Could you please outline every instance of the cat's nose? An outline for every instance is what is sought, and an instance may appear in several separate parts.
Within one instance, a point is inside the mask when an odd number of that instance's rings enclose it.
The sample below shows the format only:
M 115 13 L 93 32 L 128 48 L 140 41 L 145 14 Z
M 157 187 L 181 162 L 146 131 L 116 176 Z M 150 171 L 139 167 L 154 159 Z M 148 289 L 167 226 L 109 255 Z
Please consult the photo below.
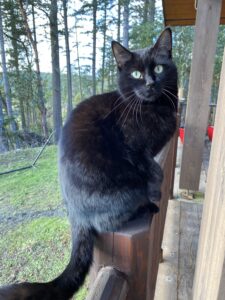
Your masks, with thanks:
M 154 86 L 154 80 L 152 78 L 148 78 L 146 81 L 146 86 L 149 87 L 149 88 Z

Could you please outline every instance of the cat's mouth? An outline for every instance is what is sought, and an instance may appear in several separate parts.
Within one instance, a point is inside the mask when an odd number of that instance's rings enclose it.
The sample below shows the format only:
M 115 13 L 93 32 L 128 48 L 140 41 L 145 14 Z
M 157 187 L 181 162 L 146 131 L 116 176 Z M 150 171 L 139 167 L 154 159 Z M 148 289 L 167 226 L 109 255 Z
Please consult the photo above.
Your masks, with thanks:
M 143 92 L 137 89 L 134 89 L 134 91 L 137 97 L 144 101 L 150 102 L 154 102 L 157 98 L 157 93 L 153 91 L 147 91 Z

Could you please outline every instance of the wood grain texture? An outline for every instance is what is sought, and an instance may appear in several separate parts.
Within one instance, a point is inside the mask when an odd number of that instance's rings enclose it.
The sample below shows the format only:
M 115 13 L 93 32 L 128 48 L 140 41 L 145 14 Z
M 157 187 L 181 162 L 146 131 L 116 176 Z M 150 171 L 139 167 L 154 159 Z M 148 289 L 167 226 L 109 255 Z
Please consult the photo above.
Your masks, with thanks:
M 159 204 L 160 212 L 154 216 L 150 228 L 149 234 L 148 257 L 148 266 L 147 271 L 148 269 L 147 280 L 147 290 L 146 299 L 150 300 L 154 299 L 155 289 L 158 271 L 159 264 L 161 255 L 161 248 L 165 223 L 167 207 L 170 194 L 171 180 L 172 172 L 171 172 L 173 165 L 173 141 L 171 141 L 167 156 L 166 155 L 167 159 L 163 161 L 164 180 L 163 181 L 161 190 L 162 196 Z
M 178 26 L 193 25 L 195 24 L 196 16 L 196 12 L 194 4 L 194 0 L 163 0 L 164 21 L 166 26 Z M 220 19 L 220 24 L 225 24 L 225 0 L 223 0 L 222 11 Z
M 178 289 L 178 300 L 192 300 L 192 295 L 193 281 L 195 269 L 196 260 L 198 244 L 199 235 L 200 227 L 201 205 L 194 203 L 187 202 L 181 201 L 180 216 L 180 229 L 179 252 L 179 258 Z
M 180 201 L 170 200 L 168 207 L 166 220 L 163 241 L 162 245 L 163 251 L 163 263 L 160 263 L 156 286 L 156 288 L 154 300 L 177 300 L 177 292 L 178 270 L 179 244 L 180 219 Z
M 217 107 L 214 130 L 214 134 L 209 165 L 205 199 L 204 203 L 203 214 L 200 233 L 200 237 L 196 268 L 194 284 L 193 297 L 194 300 L 217 300 L 220 295 L 220 299 L 225 299 L 224 290 L 221 289 L 221 280 L 223 273 L 223 268 L 225 256 L 225 149 L 225 104 L 224 100 L 225 90 L 225 54 L 224 54 Z
M 160 164 L 164 171 L 164 180 L 162 186 L 162 197 L 160 203 L 160 212 L 155 216 L 147 214 L 146 216 L 130 222 L 119 231 L 111 233 L 106 233 L 99 236 L 96 241 L 94 255 L 94 261 L 90 274 L 91 282 L 93 283 L 100 269 L 107 265 L 117 269 L 125 275 L 128 283 L 128 292 L 126 300 L 151 300 L 154 298 L 155 286 L 160 258 L 162 238 L 163 234 L 167 205 L 170 191 L 173 161 L 172 157 L 173 153 L 172 140 L 156 158 Z M 109 295 L 103 299 L 107 300 L 111 299 Z
M 181 167 L 180 188 L 191 190 L 198 190 L 199 186 L 200 177 L 203 154 L 205 135 L 208 121 L 209 105 L 211 90 L 215 53 L 221 10 L 222 0 L 199 0 L 197 14 L 193 55 L 190 78 L 188 97 L 186 118 L 185 127 L 185 135 Z
M 202 213 L 202 204 L 186 201 L 180 199 L 179 201 L 170 199 L 168 207 L 166 221 L 163 241 L 162 245 L 164 254 L 164 260 L 159 267 L 155 296 L 154 300 L 192 300 L 192 292 L 196 258 L 199 236 L 200 225 Z
M 146 285 L 147 263 L 146 263 L 148 252 L 149 228 L 149 215 L 144 218 L 130 222 L 119 231 L 112 233 L 101 235 L 99 237 L 95 247 L 94 258 L 94 264 L 92 267 L 91 274 L 92 282 L 94 282 L 94 277 L 102 267 L 108 265 L 113 267 L 127 275 L 127 279 L 129 287 L 128 294 L 126 299 L 133 300 L 145 299 L 146 291 Z M 112 299 L 106 297 L 105 300 Z M 110 240 L 112 236 L 114 240 Z M 110 238 L 107 237 L 108 234 Z
M 113 300 L 125 300 L 127 296 L 128 290 L 128 285 L 126 280 L 124 276 L 119 272 L 115 269 L 111 267 L 106 267 L 101 269 L 90 291 L 86 300 L 106 300 L 104 299 Z
M 178 145 L 179 131 L 180 117 L 181 116 L 177 115 L 177 127 L 176 131 L 172 140 L 172 150 L 173 148 L 172 157 L 172 163 L 171 174 L 170 191 L 170 199 L 173 199 L 174 197 L 174 192 L 175 174 L 177 158 L 177 151 Z

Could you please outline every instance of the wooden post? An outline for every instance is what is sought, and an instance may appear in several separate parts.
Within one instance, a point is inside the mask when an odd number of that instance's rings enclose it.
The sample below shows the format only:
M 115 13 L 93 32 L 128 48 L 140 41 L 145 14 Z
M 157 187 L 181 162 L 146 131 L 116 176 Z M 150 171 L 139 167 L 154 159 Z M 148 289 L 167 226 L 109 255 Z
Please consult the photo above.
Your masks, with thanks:
M 221 12 L 222 0 L 199 0 L 198 5 L 196 21 L 195 37 L 191 70 L 187 108 L 185 127 L 185 136 L 182 159 L 180 181 L 180 188 L 194 190 L 198 190 L 199 186 L 200 177 L 203 154 L 205 135 L 208 121 L 209 103 L 210 98 L 213 73 L 214 60 L 215 56 L 217 38 Z
M 205 202 L 204 200 L 203 214 L 201 226 L 196 268 L 194 283 L 193 296 L 193 300 L 212 300 L 225 299 L 224 288 L 225 282 L 221 282 L 223 268 L 225 256 L 225 104 L 224 100 L 225 90 L 225 54 L 224 52 L 223 64 L 221 73 L 221 77 L 217 108 L 212 147 L 209 166 Z
M 169 197 L 170 199 L 172 173 L 171 171 L 173 167 L 174 143 L 176 136 L 174 136 L 173 140 L 170 142 L 171 144 L 169 151 L 167 155 L 167 160 L 164 164 L 164 179 L 161 190 L 162 192 L 162 196 L 160 202 L 160 213 L 154 216 L 150 228 L 149 235 L 148 256 L 148 260 L 146 263 L 148 264 L 147 285 L 147 289 L 146 298 L 143 298 L 143 300 L 153 300 L 154 298 L 157 277 L 159 264 L 162 259 L 162 255 L 161 248 L 164 230 L 165 221 Z
M 101 234 L 98 238 L 96 242 L 94 254 L 94 263 L 90 275 L 91 281 L 93 283 L 100 269 L 105 266 L 111 266 L 123 273 L 126 277 L 128 285 L 128 292 L 126 300 L 154 300 L 154 294 L 158 269 L 158 265 L 161 259 L 161 246 L 165 221 L 167 206 L 170 192 L 173 160 L 173 142 L 171 141 L 164 149 L 157 159 L 164 171 L 164 180 L 162 186 L 162 197 L 159 204 L 160 206 L 160 211 L 157 215 L 151 216 L 147 214 L 145 218 L 141 218 L 137 220 L 130 222 L 119 231 L 110 233 Z M 103 300 L 114 300 L 114 298 L 109 295 Z
M 174 197 L 174 190 L 175 172 L 176 168 L 177 154 L 178 141 L 179 135 L 179 131 L 180 115 L 177 115 L 177 127 L 176 131 L 172 140 L 172 145 L 173 150 L 172 159 L 171 178 L 170 189 L 170 199 L 173 199 Z
M 122 230 L 112 233 L 108 233 L 101 235 L 97 241 L 94 254 L 94 261 L 91 273 L 91 282 L 96 277 L 101 267 L 108 266 L 112 266 L 126 275 L 129 287 L 128 290 L 127 300 L 143 300 L 146 296 L 146 287 L 147 261 L 148 249 L 149 227 L 149 217 L 131 222 L 125 226 Z M 104 300 L 110 300 L 113 298 L 109 297 Z

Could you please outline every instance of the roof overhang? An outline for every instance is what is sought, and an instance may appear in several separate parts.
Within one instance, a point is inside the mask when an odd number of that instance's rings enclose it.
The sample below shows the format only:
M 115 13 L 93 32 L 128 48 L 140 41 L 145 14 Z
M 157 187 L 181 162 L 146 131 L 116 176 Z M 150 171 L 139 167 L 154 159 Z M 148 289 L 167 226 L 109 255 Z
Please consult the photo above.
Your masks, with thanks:
M 193 25 L 195 24 L 197 0 L 162 0 L 165 25 L 168 26 L 180 26 Z M 221 17 L 221 24 L 225 24 L 225 0 L 223 0 L 223 3 Z

